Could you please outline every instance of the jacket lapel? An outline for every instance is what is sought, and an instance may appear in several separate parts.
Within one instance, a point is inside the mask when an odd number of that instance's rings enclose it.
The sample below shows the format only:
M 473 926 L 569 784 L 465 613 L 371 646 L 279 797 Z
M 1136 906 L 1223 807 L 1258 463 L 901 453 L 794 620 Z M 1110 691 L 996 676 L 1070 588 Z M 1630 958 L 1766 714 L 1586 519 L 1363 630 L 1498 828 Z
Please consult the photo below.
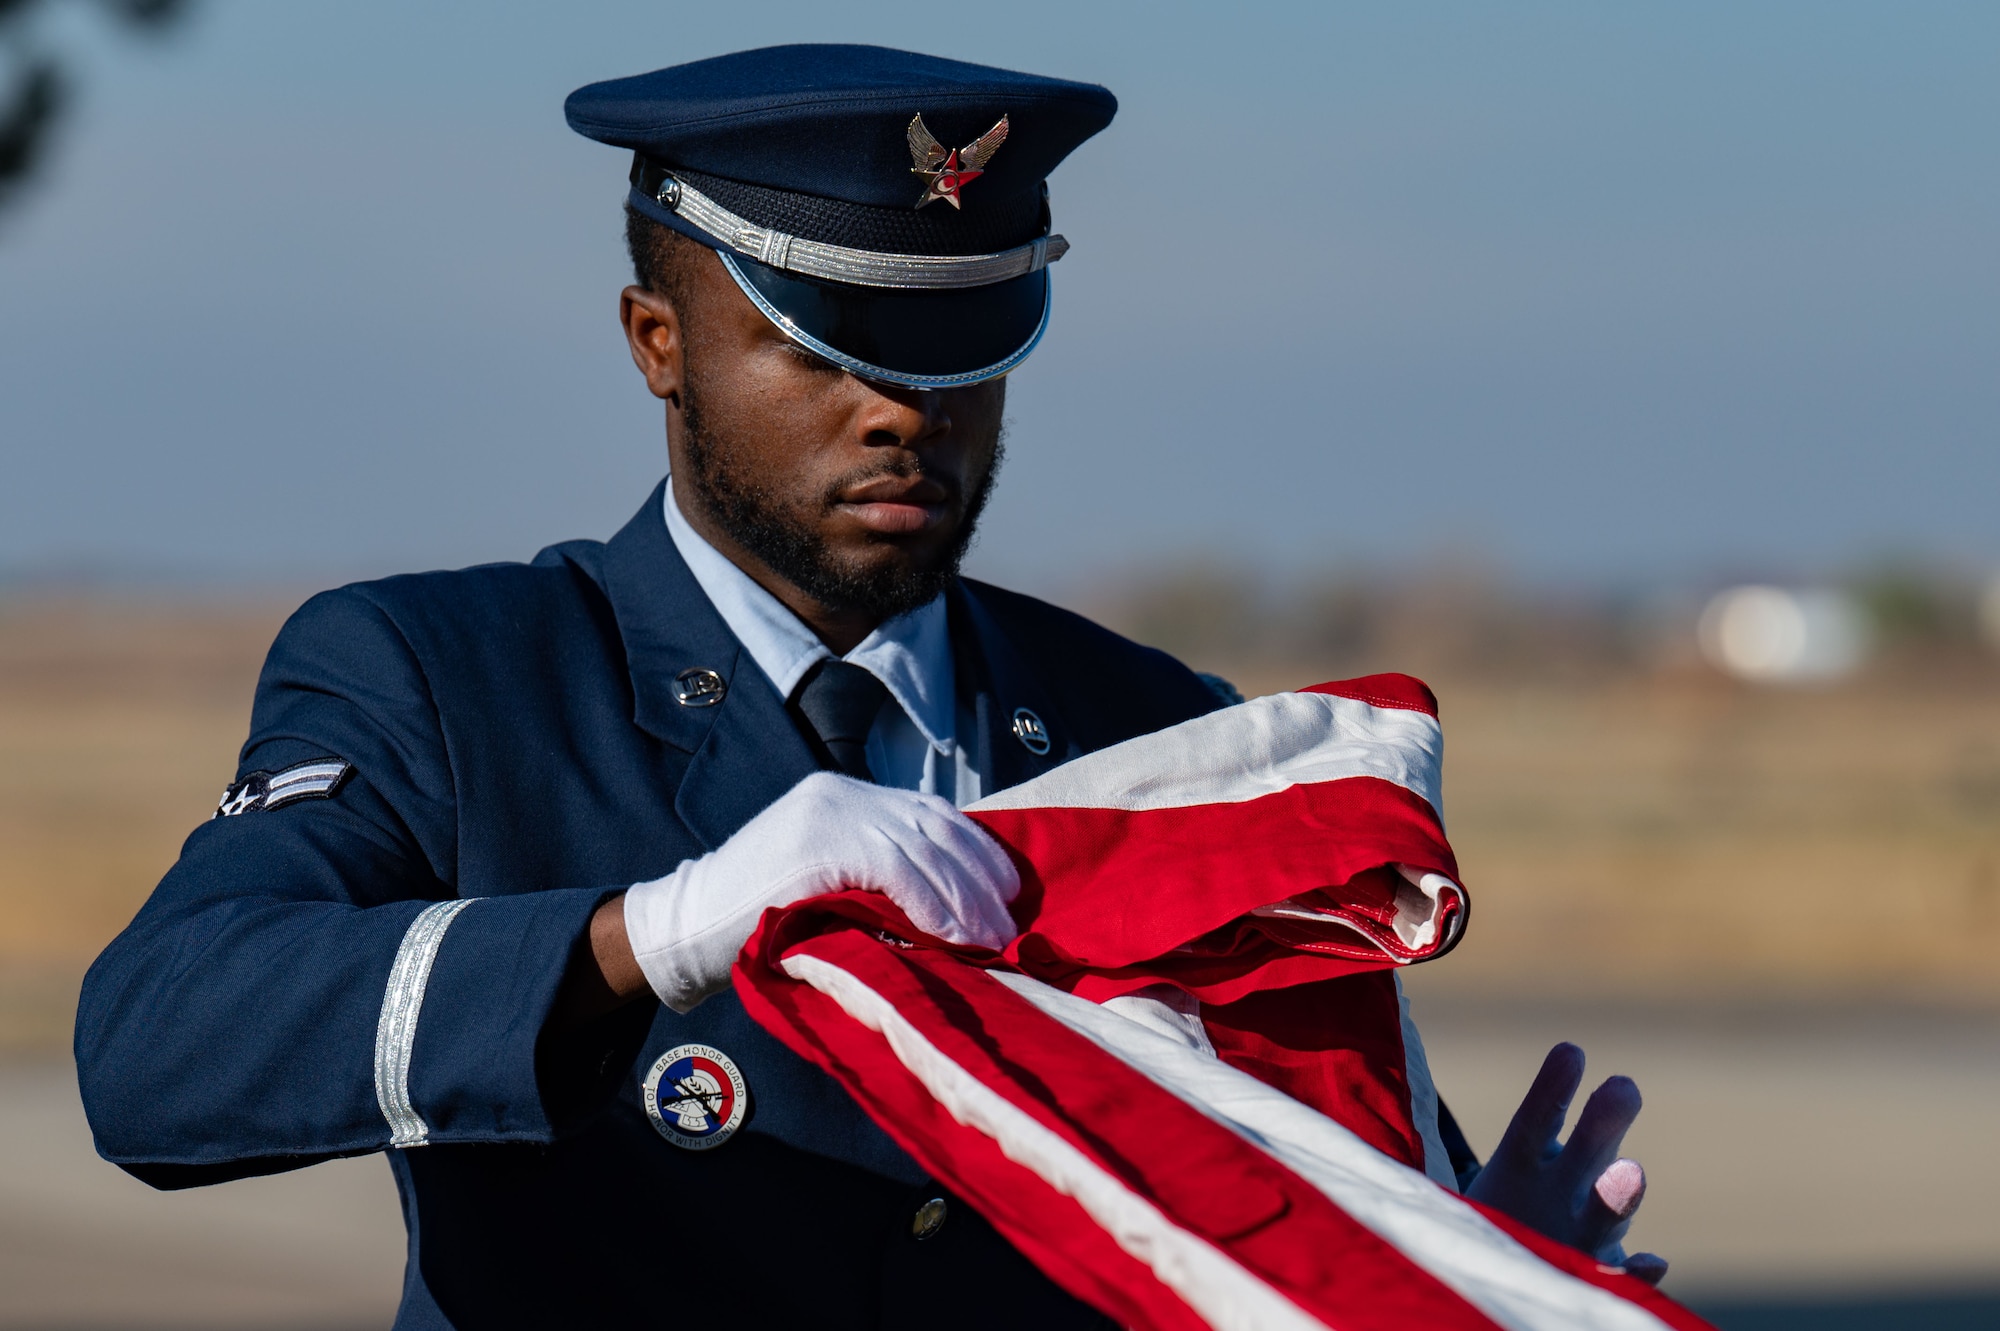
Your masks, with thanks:
M 948 603 L 961 695 L 974 719 L 977 767 L 991 778 L 990 794 L 1037 776 L 1084 753 L 1078 733 L 1063 715 L 1040 678 L 1014 648 L 972 588 L 962 580 L 955 584 Z M 1015 717 L 1023 709 L 1039 719 L 1050 738 L 1046 753 L 1036 753 L 1016 734 Z
M 675 811 L 703 845 L 713 850 L 756 814 L 818 766 L 773 687 L 713 607 L 676 548 L 663 523 L 664 482 L 637 515 L 606 544 L 605 587 L 624 643 L 634 692 L 634 722 L 647 733 L 692 755 L 675 797 Z M 722 700 L 710 706 L 684 706 L 676 694 L 676 677 L 692 669 L 713 670 L 725 683 Z

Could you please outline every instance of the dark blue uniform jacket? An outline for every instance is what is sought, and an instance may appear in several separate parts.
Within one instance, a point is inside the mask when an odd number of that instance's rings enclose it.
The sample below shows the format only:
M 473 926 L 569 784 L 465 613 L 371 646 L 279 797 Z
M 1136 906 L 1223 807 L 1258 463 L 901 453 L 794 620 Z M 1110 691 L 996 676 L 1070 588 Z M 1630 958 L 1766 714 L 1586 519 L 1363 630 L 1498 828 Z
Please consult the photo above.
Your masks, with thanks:
M 88 973 L 75 1049 L 86 1108 L 101 1154 L 161 1188 L 195 1185 L 388 1149 L 410 1233 L 401 1327 L 1091 1325 L 1091 1314 L 1061 1295 L 961 1203 L 930 1241 L 910 1237 L 913 1210 L 939 1191 L 830 1079 L 761 1031 L 727 992 L 680 1017 L 649 1001 L 575 1032 L 543 1034 L 553 998 L 600 902 L 719 844 L 816 765 L 782 701 L 709 604 L 665 533 L 659 491 L 613 540 L 552 546 L 530 563 L 392 578 L 316 596 L 279 633 L 260 681 L 239 775 L 335 757 L 353 766 L 334 792 L 204 823 L 145 907 Z M 1179 663 L 1041 602 L 965 581 L 949 597 L 961 698 L 975 717 L 979 764 L 1003 788 L 1086 752 L 1212 710 L 1218 699 Z M 744 1130 L 716 1149 L 693 1153 L 665 1142 L 643 1113 L 638 1080 L 660 1052 L 691 1040 L 718 1046 L 744 1070 L 753 1109 Z M 394 962 L 420 911 L 467 899 L 442 936 L 416 1014 L 405 1093 L 428 1139 L 395 1150 L 377 1068 L 378 1032 Z M 672 682 L 690 667 L 713 668 L 729 685 L 720 705 L 681 706 Z M 1036 711 L 1053 739 L 1046 757 L 1029 752 L 1008 729 L 1015 707 Z

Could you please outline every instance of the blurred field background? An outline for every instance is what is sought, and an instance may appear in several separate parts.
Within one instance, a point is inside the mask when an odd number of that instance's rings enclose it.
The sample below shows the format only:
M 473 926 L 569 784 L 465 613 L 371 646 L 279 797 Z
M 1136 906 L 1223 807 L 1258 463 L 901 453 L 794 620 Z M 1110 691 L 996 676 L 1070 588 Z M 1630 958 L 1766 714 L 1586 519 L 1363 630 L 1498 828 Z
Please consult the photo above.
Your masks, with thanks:
M 1894 629 L 1853 677 L 1817 686 L 1764 687 L 1733 680 L 1697 655 L 1686 604 L 1555 601 L 1458 574 L 1277 592 L 1249 578 L 1197 571 L 1098 589 L 1078 604 L 1255 692 L 1397 667 L 1432 681 L 1445 714 L 1447 817 L 1475 902 L 1469 938 L 1451 957 L 1407 976 L 1440 1081 L 1480 1149 L 1489 1149 L 1547 1044 L 1575 1038 L 1592 1054 L 1592 1072 L 1636 1075 L 1650 1102 L 1630 1145 L 1655 1179 L 1636 1239 L 1671 1256 L 1673 1288 L 1737 1327 L 1991 1326 L 2000 1282 L 2000 1151 L 1991 1128 L 2000 1085 L 2000 658 L 1977 638 L 1964 586 L 1908 580 L 1863 589 Z M 19 590 L 0 601 L 0 959 L 0 1109 L 17 1127 L 0 1157 L 0 1326 L 355 1326 L 383 1324 L 399 1283 L 401 1231 L 385 1169 L 365 1160 L 188 1195 L 156 1196 L 91 1160 L 62 1057 L 81 969 L 133 912 L 230 777 L 261 655 L 293 598 L 162 597 Z

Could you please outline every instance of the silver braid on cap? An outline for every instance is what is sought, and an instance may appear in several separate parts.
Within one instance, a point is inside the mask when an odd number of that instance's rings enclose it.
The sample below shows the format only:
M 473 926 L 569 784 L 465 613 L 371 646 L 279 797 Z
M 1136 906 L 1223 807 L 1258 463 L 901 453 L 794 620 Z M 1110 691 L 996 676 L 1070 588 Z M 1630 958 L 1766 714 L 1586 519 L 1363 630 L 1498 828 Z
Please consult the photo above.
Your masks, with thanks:
M 741 255 L 777 269 L 819 279 L 862 286 L 907 289 L 962 289 L 986 286 L 1034 273 L 1059 260 L 1070 247 L 1061 235 L 1042 236 L 1025 245 L 996 253 L 966 256 L 941 256 L 883 253 L 814 241 L 752 224 L 669 173 L 647 190 L 655 201 Z

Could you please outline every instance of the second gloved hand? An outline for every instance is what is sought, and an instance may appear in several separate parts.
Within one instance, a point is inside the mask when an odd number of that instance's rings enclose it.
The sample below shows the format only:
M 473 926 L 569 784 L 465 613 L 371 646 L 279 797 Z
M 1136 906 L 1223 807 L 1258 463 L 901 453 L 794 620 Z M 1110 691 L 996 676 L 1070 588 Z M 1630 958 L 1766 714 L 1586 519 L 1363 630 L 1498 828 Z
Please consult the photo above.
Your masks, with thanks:
M 1625 1254 L 1621 1242 L 1645 1193 L 1645 1174 L 1637 1161 L 1619 1157 L 1620 1146 L 1642 1107 L 1638 1087 L 1627 1077 L 1611 1077 L 1590 1096 L 1566 1143 L 1558 1139 L 1571 1102 L 1581 1085 L 1585 1062 L 1582 1049 L 1564 1042 L 1553 1047 L 1492 1156 L 1467 1187 L 1465 1195 L 1504 1213 L 1547 1236 L 1577 1248 L 1654 1285 L 1668 1269 L 1665 1260 L 1652 1253 Z
M 1017 870 L 1000 844 L 945 800 L 824 772 L 808 776 L 707 856 L 685 862 L 664 878 L 635 885 L 624 896 L 624 921 L 633 952 L 651 987 L 668 1006 L 683 1013 L 728 985 L 731 966 L 764 910 L 847 887 L 878 891 L 895 903 L 918 929 L 948 942 L 1001 948 L 1017 933 L 1007 907 L 1021 890 Z

